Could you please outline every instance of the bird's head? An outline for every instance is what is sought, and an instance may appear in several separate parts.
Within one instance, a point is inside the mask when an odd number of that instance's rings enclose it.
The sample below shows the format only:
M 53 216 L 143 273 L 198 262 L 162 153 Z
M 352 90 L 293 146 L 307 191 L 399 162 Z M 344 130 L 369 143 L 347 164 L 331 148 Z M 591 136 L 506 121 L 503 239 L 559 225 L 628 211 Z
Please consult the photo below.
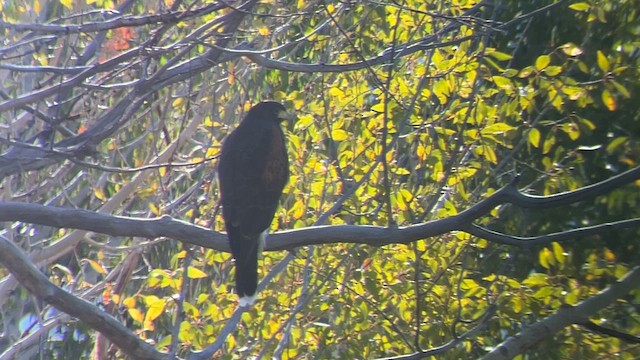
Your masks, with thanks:
M 275 101 L 262 101 L 251 108 L 247 114 L 247 118 L 259 118 L 274 121 L 277 123 L 287 120 L 292 121 L 298 118 L 292 113 L 288 112 L 284 106 L 280 103 Z

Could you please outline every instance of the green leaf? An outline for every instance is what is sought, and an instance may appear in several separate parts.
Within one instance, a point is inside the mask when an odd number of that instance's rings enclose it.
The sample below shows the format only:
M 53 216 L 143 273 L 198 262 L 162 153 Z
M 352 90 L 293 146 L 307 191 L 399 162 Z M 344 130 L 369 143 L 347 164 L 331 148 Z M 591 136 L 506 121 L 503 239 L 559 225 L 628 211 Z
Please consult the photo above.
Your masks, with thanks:
M 497 60 L 502 61 L 510 60 L 512 59 L 512 55 L 497 51 L 494 51 L 487 54 Z
M 544 299 L 551 295 L 553 293 L 553 289 L 551 286 L 547 286 L 540 289 L 535 293 L 533 295 L 534 298 L 539 299 Z
M 548 66 L 548 67 L 544 69 L 544 73 L 549 76 L 555 76 L 561 73 L 562 71 L 562 67 L 558 66 Z
M 626 143 L 629 139 L 625 136 L 620 136 L 622 137 L 617 137 L 614 139 L 607 145 L 606 150 L 608 153 L 612 153 L 621 146 Z
M 496 134 L 502 134 L 504 133 L 515 129 L 514 127 L 505 123 L 496 123 L 491 125 L 487 126 L 481 130 L 481 134 L 485 135 Z
M 530 287 L 548 285 L 549 281 L 548 282 L 548 277 L 546 274 L 540 273 L 536 273 L 529 275 L 526 279 L 522 281 L 523 284 Z
M 622 85 L 614 80 L 611 82 L 619 93 L 625 97 L 627 99 L 631 97 L 629 91 Z
M 513 86 L 511 82 L 512 81 L 507 78 L 502 76 L 493 76 L 492 79 L 496 85 L 497 86 L 501 89 L 506 90 L 510 92 L 514 90 Z

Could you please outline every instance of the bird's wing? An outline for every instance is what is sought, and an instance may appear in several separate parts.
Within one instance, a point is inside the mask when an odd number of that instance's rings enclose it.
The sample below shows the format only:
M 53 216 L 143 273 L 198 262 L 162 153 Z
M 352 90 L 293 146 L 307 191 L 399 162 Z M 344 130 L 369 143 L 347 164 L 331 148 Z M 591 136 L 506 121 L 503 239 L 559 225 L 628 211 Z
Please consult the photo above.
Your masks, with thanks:
M 219 171 L 221 191 L 223 195 L 222 202 L 225 221 L 236 227 L 246 236 L 253 237 L 268 229 L 275 213 L 280 195 L 288 177 L 288 163 L 282 132 L 276 125 L 266 129 L 260 127 L 256 128 L 239 128 L 226 140 L 222 150 L 224 156 L 220 158 Z

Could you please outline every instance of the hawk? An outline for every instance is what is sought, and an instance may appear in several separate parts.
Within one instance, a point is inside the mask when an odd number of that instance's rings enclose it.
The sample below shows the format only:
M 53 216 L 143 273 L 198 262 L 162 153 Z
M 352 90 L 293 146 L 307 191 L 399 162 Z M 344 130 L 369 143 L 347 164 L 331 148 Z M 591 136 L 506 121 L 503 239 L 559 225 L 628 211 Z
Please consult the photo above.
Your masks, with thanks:
M 223 144 L 218 166 L 218 174 L 223 217 L 235 263 L 235 282 L 240 306 L 250 306 L 256 301 L 258 253 L 262 251 L 265 238 L 278 206 L 279 199 L 289 176 L 289 167 L 284 134 L 280 126 L 283 120 L 293 118 L 280 103 L 272 101 L 264 101 L 253 106 L 239 125 L 227 138 Z

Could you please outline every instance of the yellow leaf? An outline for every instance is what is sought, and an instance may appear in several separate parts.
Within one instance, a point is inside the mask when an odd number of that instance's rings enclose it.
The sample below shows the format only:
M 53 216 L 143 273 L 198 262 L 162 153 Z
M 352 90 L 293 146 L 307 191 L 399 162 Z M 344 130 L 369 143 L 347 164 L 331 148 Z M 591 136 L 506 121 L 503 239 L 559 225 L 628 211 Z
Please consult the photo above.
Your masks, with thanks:
M 136 305 L 136 301 L 134 297 L 129 297 L 125 299 L 124 299 L 122 303 L 123 305 L 129 309 L 134 308 Z
M 562 44 L 561 48 L 564 53 L 569 56 L 573 57 L 581 55 L 584 51 L 576 45 L 572 43 L 567 43 L 563 45 Z
M 529 133 L 528 138 L 529 142 L 535 147 L 538 148 L 540 145 L 540 140 L 541 136 L 540 131 L 536 128 L 532 128 Z
M 172 102 L 172 106 L 174 109 L 180 107 L 184 102 L 184 98 L 182 97 L 178 97 Z
M 235 81 L 235 76 L 234 63 L 232 62 L 230 62 L 228 70 L 229 77 L 228 75 L 228 83 L 231 85 L 233 85 Z
M 129 308 L 128 311 L 129 316 L 136 321 L 140 323 L 141 323 L 145 320 L 144 319 L 143 315 L 140 310 L 136 308 Z
M 542 71 L 544 69 L 549 65 L 550 61 L 550 56 L 546 55 L 541 55 L 543 56 L 540 56 L 536 59 L 535 66 L 538 71 Z
M 187 274 L 188 278 L 195 279 L 203 278 L 208 276 L 206 273 L 199 269 L 191 266 L 189 266 L 187 272 Z
M 33 9 L 36 14 L 40 14 L 41 10 L 41 5 L 39 0 L 34 0 L 33 5 Z
M 512 81 L 507 78 L 502 76 L 493 76 L 492 79 L 496 85 L 497 86 L 501 89 L 511 91 L 513 90 L 513 86 L 511 82 Z
M 576 3 L 569 5 L 569 8 L 574 10 L 583 12 L 588 10 L 590 7 L 591 6 L 587 3 L 583 2 L 578 2 L 580 3 Z
M 555 76 L 561 73 L 562 71 L 562 67 L 558 66 L 548 66 L 548 67 L 544 69 L 544 73 L 549 76 Z
M 484 157 L 489 161 L 492 163 L 496 164 L 497 162 L 497 157 L 494 150 L 490 146 L 484 145 L 482 146 L 481 147 L 481 152 Z
M 559 243 L 555 242 L 552 245 L 554 257 L 558 264 L 564 264 L 565 260 L 565 255 L 564 251 L 562 247 Z
M 92 268 L 97 272 L 104 275 L 106 272 L 104 268 L 97 262 L 93 260 L 89 259 L 87 259 L 87 260 Z
M 180 326 L 180 328 L 178 336 L 179 340 L 184 343 L 188 343 L 193 340 L 194 332 L 192 329 L 191 323 L 187 321 L 183 321 Z
M 542 266 L 547 269 L 556 264 L 556 262 L 553 254 L 549 249 L 545 247 L 539 253 L 539 259 L 541 266 Z
M 259 35 L 266 36 L 270 34 L 270 30 L 266 26 L 262 26 L 258 28 Z
M 608 60 L 606 56 L 602 51 L 598 50 L 597 53 L 597 63 L 599 68 L 604 72 L 609 72 L 610 70 L 610 65 Z
M 145 322 L 149 321 L 150 322 L 154 320 L 162 314 L 165 308 L 166 303 L 165 300 L 161 299 L 157 299 L 157 301 L 153 302 L 147 304 L 148 308 L 147 312 L 145 316 Z
M 615 111 L 616 109 L 616 103 L 614 98 L 611 94 L 606 88 L 602 93 L 602 100 L 607 109 L 611 111 Z
M 339 129 L 337 129 L 332 131 L 332 137 L 334 141 L 342 141 L 347 139 L 348 138 L 348 134 L 345 130 Z
M 73 0 L 60 0 L 61 4 L 65 7 L 69 9 L 73 9 Z
M 95 187 L 94 188 L 94 194 L 96 198 L 102 201 L 106 201 L 107 199 L 102 189 L 103 188 Z
M 616 257 L 615 253 L 614 253 L 610 250 L 609 249 L 605 249 L 604 254 L 604 259 L 610 262 L 614 262 L 616 261 Z
M 160 215 L 160 211 L 156 205 L 152 203 L 149 203 L 149 207 L 151 211 L 155 216 L 159 216 Z
M 553 148 L 556 142 L 556 140 L 554 136 L 548 136 L 545 140 L 543 146 L 543 154 L 548 154 Z
M 496 134 L 501 134 L 510 131 L 514 129 L 514 127 L 505 123 L 496 123 L 491 125 L 487 126 L 481 130 L 481 134 L 485 135 Z

